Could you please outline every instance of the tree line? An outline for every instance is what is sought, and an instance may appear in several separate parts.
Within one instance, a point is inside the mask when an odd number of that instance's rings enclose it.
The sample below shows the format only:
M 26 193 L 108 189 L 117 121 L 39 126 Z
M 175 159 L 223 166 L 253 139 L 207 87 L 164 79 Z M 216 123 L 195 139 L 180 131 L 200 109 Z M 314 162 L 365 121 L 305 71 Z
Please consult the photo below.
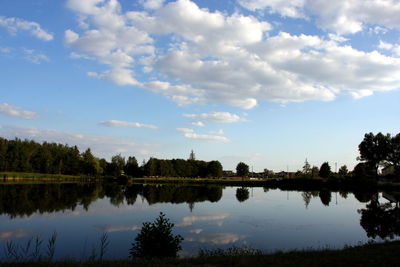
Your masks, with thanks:
M 151 158 L 146 162 L 139 166 L 136 158 L 133 155 L 127 158 L 123 157 L 119 154 L 112 157 L 110 162 L 102 158 L 98 158 L 94 156 L 89 148 L 82 152 L 76 146 L 72 146 L 47 142 L 39 143 L 29 140 L 22 140 L 17 138 L 13 140 L 9 140 L 0 137 L 0 171 L 5 172 L 28 172 L 50 174 L 83 175 L 96 176 L 116 176 L 125 175 L 133 177 L 151 176 L 176 177 L 221 177 L 223 173 L 222 168 L 222 164 L 218 161 L 212 161 L 208 162 L 194 159 L 194 157 L 187 160 L 181 159 L 164 160 L 164 159 Z

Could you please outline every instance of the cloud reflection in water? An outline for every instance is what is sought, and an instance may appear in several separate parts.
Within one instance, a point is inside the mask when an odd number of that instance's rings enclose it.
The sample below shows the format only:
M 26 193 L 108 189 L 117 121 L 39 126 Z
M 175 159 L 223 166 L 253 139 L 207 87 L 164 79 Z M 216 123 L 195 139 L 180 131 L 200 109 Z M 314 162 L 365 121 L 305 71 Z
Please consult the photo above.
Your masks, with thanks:
M 217 233 L 215 234 L 211 234 L 197 235 L 199 236 L 185 238 L 185 240 L 191 242 L 210 243 L 218 245 L 224 245 L 237 242 L 238 241 L 245 238 L 247 236 L 231 233 Z

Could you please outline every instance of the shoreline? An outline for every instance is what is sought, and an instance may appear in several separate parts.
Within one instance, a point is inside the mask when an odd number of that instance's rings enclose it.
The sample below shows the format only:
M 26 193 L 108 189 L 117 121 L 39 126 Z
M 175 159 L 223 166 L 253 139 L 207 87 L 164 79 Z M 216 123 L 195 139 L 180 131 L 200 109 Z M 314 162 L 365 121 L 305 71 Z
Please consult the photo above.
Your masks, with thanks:
M 52 266 L 57 267 L 98 266 L 103 267 L 110 266 L 112 267 L 123 266 L 250 266 L 298 266 L 296 267 L 306 266 L 399 266 L 398 255 L 400 248 L 400 240 L 380 243 L 369 243 L 358 246 L 346 247 L 342 249 L 302 250 L 296 250 L 284 252 L 278 251 L 270 254 L 258 253 L 246 253 L 236 252 L 230 253 L 227 251 L 216 250 L 193 258 L 176 258 L 154 259 L 138 259 L 132 260 L 128 259 L 114 260 L 92 261 L 88 260 L 80 261 L 69 260 L 56 262 L 42 261 L 38 262 L 34 261 L 12 263 L 0 262 L 0 266 Z

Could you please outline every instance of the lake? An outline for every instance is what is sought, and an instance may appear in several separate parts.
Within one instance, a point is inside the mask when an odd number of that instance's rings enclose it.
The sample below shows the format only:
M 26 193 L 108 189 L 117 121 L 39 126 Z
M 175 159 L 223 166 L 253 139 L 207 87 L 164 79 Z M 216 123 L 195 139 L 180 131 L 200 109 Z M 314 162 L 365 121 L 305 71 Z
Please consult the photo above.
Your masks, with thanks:
M 175 224 L 174 233 L 183 236 L 181 256 L 194 256 L 202 249 L 227 248 L 234 246 L 255 248 L 267 252 L 273 252 L 277 250 L 340 248 L 346 245 L 356 245 L 370 240 L 399 239 L 398 207 L 387 199 L 387 194 L 372 192 L 357 193 L 321 191 L 284 191 L 259 187 L 249 188 L 212 186 L 154 185 L 120 185 L 116 183 L 14 184 L 0 184 L 0 256 L 4 258 L 3 247 L 10 241 L 23 247 L 30 238 L 39 237 L 44 240 L 42 247 L 45 251 L 45 244 L 53 232 L 57 233 L 55 252 L 55 259 L 87 259 L 94 249 L 98 250 L 101 236 L 106 232 L 109 243 L 106 258 L 128 258 L 129 249 L 143 222 L 152 221 L 162 212 Z

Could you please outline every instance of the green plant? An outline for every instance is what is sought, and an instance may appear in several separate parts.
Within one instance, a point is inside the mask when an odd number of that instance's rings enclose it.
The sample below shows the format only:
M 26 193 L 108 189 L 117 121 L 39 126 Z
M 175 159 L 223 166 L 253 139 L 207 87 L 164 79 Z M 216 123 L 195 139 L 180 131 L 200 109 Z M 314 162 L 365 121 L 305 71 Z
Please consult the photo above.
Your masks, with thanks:
M 179 235 L 173 235 L 172 233 L 173 223 L 170 223 L 168 218 L 165 218 L 165 213 L 164 215 L 161 211 L 159 217 L 153 222 L 143 222 L 142 228 L 140 232 L 136 237 L 131 249 L 130 250 L 130 256 L 133 258 L 153 258 L 176 257 L 178 252 L 181 248 L 180 244 L 184 238 Z

